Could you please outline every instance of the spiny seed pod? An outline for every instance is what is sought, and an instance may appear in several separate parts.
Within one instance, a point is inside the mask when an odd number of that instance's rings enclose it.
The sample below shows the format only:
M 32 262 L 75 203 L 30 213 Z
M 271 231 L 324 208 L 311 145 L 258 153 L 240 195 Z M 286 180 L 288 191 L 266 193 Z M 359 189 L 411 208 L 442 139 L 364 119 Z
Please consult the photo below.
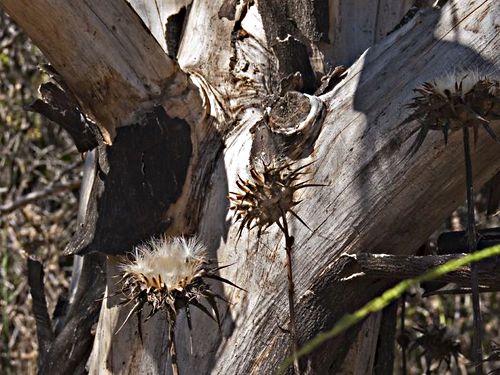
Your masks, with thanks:
M 285 163 L 277 166 L 264 165 L 262 172 L 257 171 L 253 166 L 250 170 L 250 179 L 246 180 L 239 177 L 236 183 L 241 192 L 230 192 L 229 198 L 232 203 L 231 209 L 235 211 L 236 221 L 242 220 L 237 234 L 240 235 L 244 227 L 250 230 L 255 227 L 259 227 L 259 234 L 270 226 L 275 222 L 283 230 L 281 225 L 279 219 L 284 217 L 286 212 L 290 212 L 307 226 L 297 214 L 291 209 L 299 203 L 294 197 L 296 191 L 303 188 L 313 186 L 323 186 L 315 184 L 308 184 L 309 180 L 300 182 L 301 176 L 305 175 L 304 169 L 312 163 L 297 168 L 291 163 Z
M 500 119 L 500 82 L 492 78 L 482 77 L 479 73 L 470 71 L 452 73 L 431 82 L 426 82 L 421 87 L 414 90 L 418 94 L 408 106 L 413 109 L 413 113 L 405 120 L 403 124 L 416 120 L 421 124 L 415 131 L 420 130 L 410 150 L 413 155 L 422 145 L 429 130 L 438 130 L 443 132 L 445 141 L 447 142 L 449 132 L 466 127 L 473 127 L 474 135 L 476 141 L 479 127 L 482 126 L 494 140 L 498 141 L 497 137 L 490 125 L 490 121 Z
M 215 298 L 223 299 L 213 291 L 204 279 L 213 279 L 238 287 L 215 273 L 223 267 L 211 267 L 207 261 L 205 247 L 195 238 L 186 239 L 182 237 L 170 239 L 164 237 L 160 239 L 154 239 L 136 249 L 135 260 L 126 262 L 121 265 L 123 276 L 122 292 L 126 299 L 124 303 L 134 302 L 134 306 L 122 325 L 122 327 L 134 312 L 140 313 L 145 305 L 149 305 L 151 310 L 146 320 L 162 309 L 166 314 L 170 328 L 174 326 L 177 313 L 180 309 L 185 309 L 189 327 L 191 330 L 190 306 L 196 307 L 215 321 L 220 325 L 220 320 Z M 213 309 L 213 316 L 201 302 L 204 298 Z
M 460 341 L 450 329 L 435 322 L 431 325 L 413 329 L 421 334 L 413 343 L 410 347 L 410 352 L 419 346 L 423 350 L 421 355 L 425 355 L 428 359 L 428 366 L 430 367 L 432 363 L 437 363 L 437 370 L 443 361 L 447 364 L 447 369 L 449 369 L 451 365 L 451 359 L 453 358 L 457 359 L 461 354 L 461 346 Z

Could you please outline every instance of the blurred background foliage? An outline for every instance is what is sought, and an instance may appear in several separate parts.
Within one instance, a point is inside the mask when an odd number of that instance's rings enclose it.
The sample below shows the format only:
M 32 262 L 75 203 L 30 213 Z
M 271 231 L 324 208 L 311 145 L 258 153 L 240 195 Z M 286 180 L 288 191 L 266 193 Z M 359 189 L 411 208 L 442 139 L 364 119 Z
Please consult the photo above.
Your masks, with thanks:
M 38 86 L 47 78 L 38 67 L 45 61 L 41 53 L 6 15 L 0 12 L 0 356 L 0 374 L 36 374 L 37 348 L 35 325 L 31 312 L 31 302 L 26 274 L 26 254 L 34 255 L 43 262 L 45 270 L 45 286 L 50 312 L 53 312 L 58 302 L 64 301 L 68 291 L 72 259 L 59 255 L 70 238 L 75 227 L 77 211 L 77 188 L 54 194 L 47 194 L 44 198 L 22 206 L 9 214 L 1 209 L 30 193 L 44 189 L 56 182 L 77 182 L 81 177 L 82 158 L 68 136 L 54 124 L 38 115 L 25 111 L 24 107 L 35 99 Z M 456 295 L 423 297 L 421 288 L 406 295 L 405 319 L 401 319 L 401 301 L 398 312 L 394 368 L 396 374 L 403 374 L 401 344 L 406 344 L 407 374 L 473 374 L 473 369 L 468 361 L 472 328 L 472 313 L 470 295 Z M 500 301 L 496 293 L 482 294 L 485 335 L 484 341 L 486 356 L 495 360 L 500 358 L 499 318 Z M 460 207 L 438 231 L 463 229 L 465 221 L 465 209 Z M 481 227 L 499 226 L 498 217 L 487 217 L 483 193 L 478 196 L 477 205 Z M 500 374 L 500 362 L 491 360 L 486 365 L 487 372 Z M 427 254 L 435 251 L 435 234 L 424 247 Z M 448 358 L 451 363 L 451 370 L 447 369 Z
M 77 190 L 60 192 L 23 206 L 10 213 L 5 213 L 6 206 L 30 193 L 48 188 L 55 182 L 65 182 L 78 181 L 81 170 L 81 157 L 67 135 L 54 124 L 36 114 L 24 111 L 23 107 L 35 99 L 40 84 L 46 77 L 38 67 L 45 61 L 41 53 L 9 18 L 0 11 L 0 374 L 36 374 L 37 345 L 34 319 L 31 313 L 31 300 L 26 274 L 26 254 L 36 255 L 43 263 L 45 268 L 45 285 L 50 313 L 54 310 L 57 301 L 67 293 L 69 276 L 72 259 L 59 256 L 70 237 L 75 224 L 77 209 Z

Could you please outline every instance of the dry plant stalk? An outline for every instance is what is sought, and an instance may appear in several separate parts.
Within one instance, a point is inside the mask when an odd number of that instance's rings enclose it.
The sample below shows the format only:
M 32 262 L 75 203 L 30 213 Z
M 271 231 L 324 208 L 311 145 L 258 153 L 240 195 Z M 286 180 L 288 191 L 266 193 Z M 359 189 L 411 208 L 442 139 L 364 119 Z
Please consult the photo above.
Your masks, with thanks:
M 307 227 L 306 223 L 291 209 L 301 202 L 295 199 L 295 192 L 303 188 L 324 185 L 310 184 L 308 180 L 300 182 L 302 176 L 306 174 L 305 169 L 310 163 L 298 168 L 292 163 L 281 163 L 276 161 L 267 165 L 263 162 L 263 171 L 257 171 L 253 166 L 250 170 L 250 179 L 245 180 L 240 177 L 236 182 L 240 192 L 231 192 L 229 198 L 232 204 L 231 208 L 235 213 L 236 221 L 242 221 L 238 230 L 238 237 L 245 227 L 249 230 L 258 227 L 258 236 L 275 222 L 285 235 L 285 247 L 287 259 L 288 294 L 290 321 L 289 329 L 291 338 L 291 351 L 294 358 L 294 373 L 300 374 L 300 369 L 296 354 L 298 350 L 294 304 L 294 289 L 292 259 L 292 249 L 294 241 L 294 237 L 290 235 L 286 215 L 288 211 Z
M 424 83 L 421 88 L 415 90 L 419 95 L 407 106 L 415 110 L 403 123 L 417 120 L 420 125 L 416 130 L 420 130 L 410 150 L 410 154 L 415 154 L 423 143 L 429 130 L 442 130 L 446 144 L 450 131 L 462 130 L 465 160 L 467 203 L 468 212 L 467 223 L 468 250 L 472 252 L 476 251 L 478 238 L 475 222 L 473 181 L 469 134 L 469 128 L 473 128 L 475 144 L 477 140 L 479 127 L 484 128 L 491 138 L 498 142 L 499 140 L 490 125 L 491 121 L 500 119 L 500 82 L 494 78 L 482 76 L 476 71 L 466 71 L 462 72 L 455 72 L 433 81 Z M 482 360 L 482 327 L 477 264 L 472 264 L 471 269 L 471 287 L 474 317 L 473 360 L 478 375 L 483 375 Z
M 217 306 L 216 299 L 225 300 L 213 291 L 204 279 L 214 279 L 241 289 L 230 281 L 217 275 L 217 271 L 225 267 L 211 267 L 207 260 L 205 248 L 196 238 L 186 239 L 182 237 L 170 239 L 163 237 L 159 239 L 153 239 L 136 249 L 135 260 L 122 263 L 123 278 L 122 293 L 126 299 L 123 303 L 135 303 L 132 308 L 119 330 L 120 330 L 134 313 L 140 314 L 146 304 L 151 308 L 146 321 L 160 310 L 166 313 L 169 331 L 168 349 L 171 356 L 173 374 L 179 374 L 175 342 L 175 329 L 177 313 L 181 308 L 185 310 L 189 329 L 192 329 L 190 309 L 192 305 L 217 322 L 220 328 L 220 316 Z M 212 314 L 202 303 L 203 299 L 211 306 Z

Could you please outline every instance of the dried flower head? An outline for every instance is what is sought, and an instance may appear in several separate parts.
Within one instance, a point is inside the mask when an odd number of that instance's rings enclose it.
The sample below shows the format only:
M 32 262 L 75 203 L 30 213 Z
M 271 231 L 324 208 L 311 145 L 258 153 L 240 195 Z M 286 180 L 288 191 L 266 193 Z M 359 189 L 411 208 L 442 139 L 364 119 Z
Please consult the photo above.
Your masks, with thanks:
M 230 192 L 229 198 L 232 204 L 231 209 L 235 211 L 236 221 L 242 220 L 238 231 L 239 236 L 245 226 L 249 230 L 255 227 L 259 227 L 259 234 L 270 226 L 275 222 L 283 230 L 282 226 L 278 219 L 283 218 L 286 212 L 290 212 L 307 226 L 292 209 L 296 205 L 301 202 L 296 200 L 294 196 L 296 191 L 303 188 L 313 186 L 323 186 L 315 184 L 308 184 L 309 180 L 300 182 L 301 176 L 307 174 L 304 170 L 310 163 L 301 167 L 295 168 L 293 163 L 286 163 L 279 165 L 267 165 L 263 163 L 263 172 L 257 171 L 253 166 L 250 170 L 250 179 L 244 180 L 240 176 L 236 183 L 240 190 L 239 192 Z
M 134 305 L 123 325 L 133 313 L 142 311 L 145 304 L 152 307 L 147 319 L 160 310 L 165 310 L 170 327 L 174 326 L 177 312 L 181 309 L 185 309 L 189 327 L 191 328 L 190 311 L 190 306 L 195 306 L 220 324 L 219 315 L 215 299 L 221 297 L 211 290 L 205 279 L 214 279 L 235 286 L 234 284 L 215 274 L 221 267 L 216 268 L 212 267 L 208 263 L 204 246 L 195 238 L 186 239 L 182 237 L 170 239 L 165 237 L 158 239 L 153 239 L 136 249 L 135 260 L 122 263 L 123 279 L 122 292 L 126 299 L 124 303 L 134 302 Z M 213 309 L 213 315 L 201 302 L 204 298 Z
M 450 369 L 452 357 L 456 360 L 461 354 L 461 346 L 460 341 L 456 336 L 449 328 L 434 321 L 433 323 L 425 327 L 414 328 L 414 330 L 421 334 L 413 343 L 410 347 L 410 351 L 411 351 L 418 347 L 422 350 L 420 355 L 426 357 L 429 368 L 434 364 L 436 369 L 440 369 L 442 362 L 446 363 L 446 368 Z
M 413 109 L 413 113 L 405 120 L 403 124 L 416 120 L 421 124 L 416 130 L 420 130 L 415 141 L 410 149 L 410 153 L 414 154 L 422 144 L 429 130 L 438 130 L 443 132 L 445 141 L 447 142 L 449 132 L 466 127 L 473 127 L 476 140 L 479 127 L 482 126 L 494 140 L 498 140 L 496 135 L 490 126 L 490 121 L 500 119 L 500 82 L 492 78 L 482 77 L 478 72 L 470 71 L 465 71 L 448 74 L 431 82 L 426 82 L 419 88 L 414 90 L 418 94 L 408 106 Z
M 486 357 L 483 361 L 486 362 L 496 362 L 500 361 L 500 344 L 494 340 L 490 340 L 490 352 L 491 354 Z M 496 368 L 488 373 L 489 374 L 495 374 L 500 372 L 500 368 Z

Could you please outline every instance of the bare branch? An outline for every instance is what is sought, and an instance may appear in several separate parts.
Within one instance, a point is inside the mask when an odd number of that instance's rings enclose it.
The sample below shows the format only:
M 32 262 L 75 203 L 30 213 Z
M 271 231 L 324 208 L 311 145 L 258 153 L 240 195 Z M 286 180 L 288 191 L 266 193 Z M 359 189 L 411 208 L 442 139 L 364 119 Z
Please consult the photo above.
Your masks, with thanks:
M 10 213 L 24 206 L 37 201 L 45 198 L 51 195 L 70 190 L 78 189 L 80 186 L 80 181 L 73 181 L 66 183 L 56 183 L 52 184 L 41 190 L 35 191 L 27 194 L 14 201 L 0 206 L 0 217 Z
M 369 277 L 394 280 L 402 280 L 418 276 L 451 260 L 464 256 L 466 254 L 433 255 L 423 256 L 406 256 L 362 253 L 354 256 L 349 256 L 353 268 L 349 267 L 350 274 L 359 277 Z M 478 273 L 480 285 L 487 287 L 494 288 L 498 286 L 500 282 L 500 266 L 494 260 L 487 262 L 482 262 L 478 264 Z M 465 267 L 458 270 L 451 272 L 439 279 L 441 281 L 470 286 L 470 277 L 471 271 L 470 267 Z M 346 277 L 344 279 L 353 279 L 356 277 Z

